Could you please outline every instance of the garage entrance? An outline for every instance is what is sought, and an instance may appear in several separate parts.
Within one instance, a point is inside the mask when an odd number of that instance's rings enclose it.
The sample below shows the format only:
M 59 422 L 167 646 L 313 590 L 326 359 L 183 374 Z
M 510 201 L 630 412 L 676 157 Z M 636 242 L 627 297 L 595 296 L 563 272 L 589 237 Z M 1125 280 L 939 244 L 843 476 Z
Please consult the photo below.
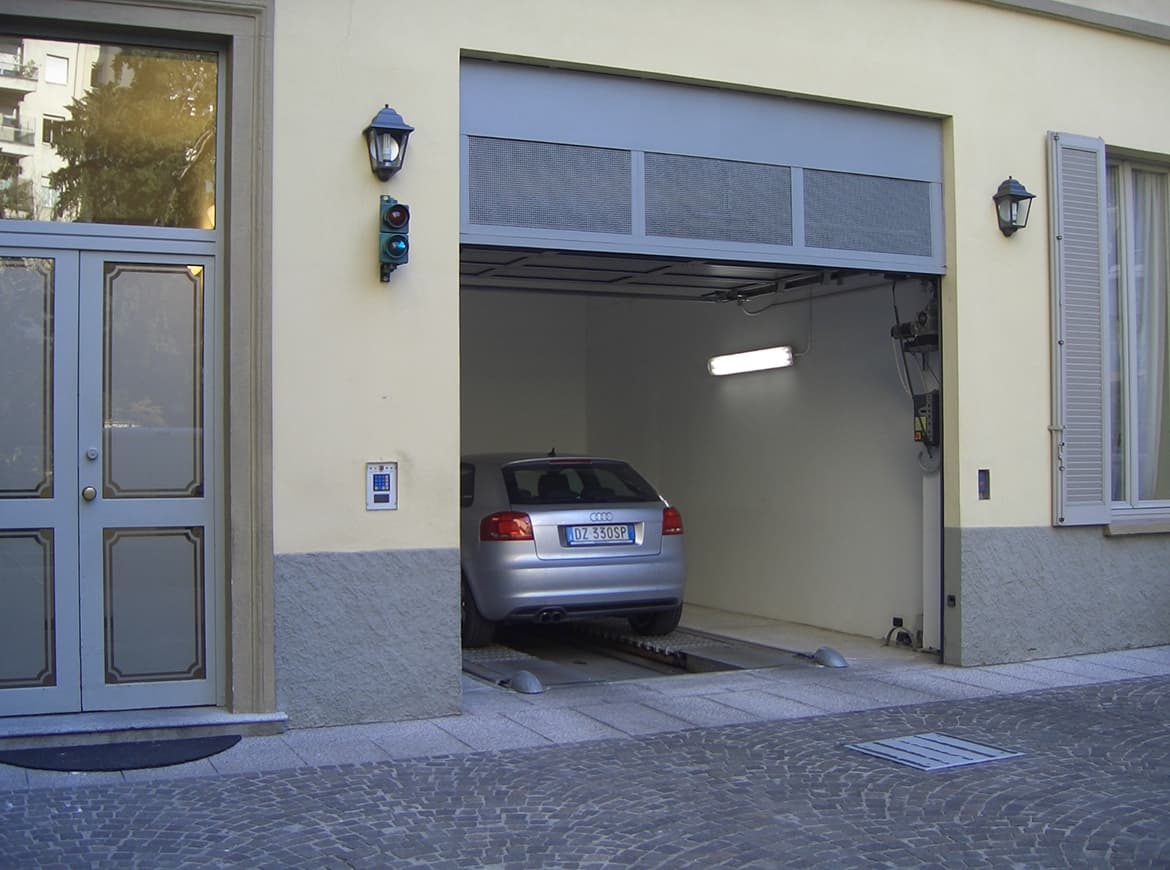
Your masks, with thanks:
M 899 621 L 912 644 L 939 650 L 941 512 L 938 439 L 941 404 L 937 278 L 944 270 L 941 225 L 941 139 L 936 122 L 880 112 L 589 74 L 468 61 L 463 76 L 462 412 L 464 453 L 519 451 L 602 454 L 628 460 L 684 512 L 688 569 L 687 604 L 705 610 L 779 620 L 865 637 L 882 637 Z M 707 369 L 710 357 L 774 346 L 791 347 L 796 364 L 785 369 L 714 378 Z M 684 130 L 679 120 L 717 116 L 719 123 Z M 604 128 L 583 122 L 605 116 Z
M 627 459 L 683 511 L 686 527 L 689 603 L 723 611 L 783 619 L 857 635 L 882 636 L 899 617 L 914 644 L 938 648 L 939 446 L 915 440 L 915 399 L 939 389 L 934 280 L 876 273 L 467 247 L 462 253 L 463 452 L 520 451 L 599 454 Z M 776 345 L 792 346 L 796 357 L 793 368 L 717 378 L 707 372 L 711 356 Z

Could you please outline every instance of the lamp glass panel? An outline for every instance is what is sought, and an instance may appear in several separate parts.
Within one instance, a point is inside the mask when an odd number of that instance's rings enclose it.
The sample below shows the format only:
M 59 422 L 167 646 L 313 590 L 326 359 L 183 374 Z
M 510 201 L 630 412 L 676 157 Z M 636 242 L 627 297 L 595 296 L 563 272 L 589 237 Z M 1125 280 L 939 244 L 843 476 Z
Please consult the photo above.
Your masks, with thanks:
M 400 144 L 394 133 L 387 131 L 377 133 L 378 147 L 380 154 L 380 161 L 384 164 L 392 164 L 396 162 L 401 152 Z
M 999 222 L 1001 226 L 1011 226 L 1013 222 L 1013 203 L 1010 198 L 1005 197 L 998 200 L 996 204 L 998 217 Z
M 1013 222 L 1015 226 L 1020 227 L 1026 226 L 1028 220 L 1032 198 L 1028 198 L 1014 202 L 1014 218 Z

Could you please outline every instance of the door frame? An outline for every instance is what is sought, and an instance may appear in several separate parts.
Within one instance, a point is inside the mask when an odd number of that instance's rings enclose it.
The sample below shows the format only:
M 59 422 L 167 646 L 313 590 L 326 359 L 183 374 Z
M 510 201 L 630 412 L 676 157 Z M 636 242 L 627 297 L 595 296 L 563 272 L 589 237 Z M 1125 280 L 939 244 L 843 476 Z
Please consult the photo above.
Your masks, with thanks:
M 216 231 L 222 258 L 219 273 L 224 294 L 221 313 L 225 403 L 233 412 L 223 423 L 224 443 L 220 466 L 229 485 L 224 492 L 225 556 L 228 620 L 223 646 L 226 659 L 225 704 L 232 713 L 266 713 L 276 711 L 273 616 L 271 251 L 272 247 L 272 95 L 275 0 L 186 0 L 182 3 L 130 2 L 123 0 L 6 0 L 0 24 L 33 37 L 80 38 L 90 29 L 110 38 L 116 34 L 150 43 L 160 34 L 198 34 L 191 39 L 223 53 L 220 166 L 226 169 L 217 197 L 220 229 Z M 61 233 L 72 247 L 76 235 L 109 236 L 113 228 L 58 225 L 33 227 L 23 221 L 0 221 L 0 244 L 25 248 L 28 232 Z

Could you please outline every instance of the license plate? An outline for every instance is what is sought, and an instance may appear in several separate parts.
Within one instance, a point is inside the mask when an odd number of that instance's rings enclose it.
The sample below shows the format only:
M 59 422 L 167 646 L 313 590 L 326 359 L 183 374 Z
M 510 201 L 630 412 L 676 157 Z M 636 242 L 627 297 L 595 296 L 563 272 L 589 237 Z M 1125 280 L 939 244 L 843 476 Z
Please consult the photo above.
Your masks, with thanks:
M 629 544 L 634 542 L 634 530 L 632 524 L 607 524 L 601 525 L 566 526 L 566 541 L 569 546 L 582 546 L 620 544 Z

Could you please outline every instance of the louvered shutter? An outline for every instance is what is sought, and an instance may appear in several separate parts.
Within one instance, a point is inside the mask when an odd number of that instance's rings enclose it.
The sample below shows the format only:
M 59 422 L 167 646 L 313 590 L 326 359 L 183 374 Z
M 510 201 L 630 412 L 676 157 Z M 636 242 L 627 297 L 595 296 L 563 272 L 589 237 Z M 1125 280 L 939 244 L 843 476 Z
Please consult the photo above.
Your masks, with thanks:
M 1106 354 L 1109 338 L 1105 300 L 1106 211 L 1105 146 L 1102 140 L 1061 133 L 1049 133 L 1050 155 L 1054 354 L 1054 525 L 1091 525 L 1108 523 L 1110 503 L 1109 426 Z

